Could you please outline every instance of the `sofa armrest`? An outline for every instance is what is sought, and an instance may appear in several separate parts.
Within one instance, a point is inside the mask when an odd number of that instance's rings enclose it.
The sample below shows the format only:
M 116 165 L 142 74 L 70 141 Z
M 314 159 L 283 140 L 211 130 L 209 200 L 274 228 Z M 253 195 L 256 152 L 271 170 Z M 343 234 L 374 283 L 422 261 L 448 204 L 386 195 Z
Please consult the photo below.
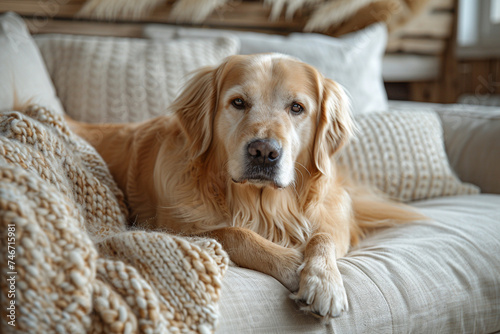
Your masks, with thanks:
M 480 187 L 483 193 L 500 193 L 500 108 L 460 105 L 443 105 L 436 110 L 442 121 L 446 149 L 450 164 L 461 180 L 472 183 Z

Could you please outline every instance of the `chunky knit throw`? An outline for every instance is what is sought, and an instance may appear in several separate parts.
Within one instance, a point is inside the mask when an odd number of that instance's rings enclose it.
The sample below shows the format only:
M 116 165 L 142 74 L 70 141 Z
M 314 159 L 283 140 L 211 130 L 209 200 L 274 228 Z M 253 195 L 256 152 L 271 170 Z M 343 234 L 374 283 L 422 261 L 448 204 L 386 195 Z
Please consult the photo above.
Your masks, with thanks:
M 22 112 L 13 111 L 0 113 L 0 214 L 2 277 L 2 333 L 20 332 L 28 333 L 158 333 L 213 332 L 217 323 L 218 311 L 217 304 L 221 289 L 221 279 L 227 268 L 229 258 L 217 242 L 206 239 L 187 239 L 158 232 L 132 231 L 126 229 L 127 211 L 122 194 L 113 181 L 103 161 L 92 147 L 69 130 L 61 116 L 38 106 L 33 106 Z

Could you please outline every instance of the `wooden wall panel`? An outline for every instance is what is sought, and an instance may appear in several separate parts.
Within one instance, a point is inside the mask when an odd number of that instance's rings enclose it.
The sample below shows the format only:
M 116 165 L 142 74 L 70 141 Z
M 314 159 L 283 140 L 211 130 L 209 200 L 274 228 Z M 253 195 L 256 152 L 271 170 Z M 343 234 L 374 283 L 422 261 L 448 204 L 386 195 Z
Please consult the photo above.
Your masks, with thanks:
M 455 9 L 455 0 L 430 0 L 429 3 L 423 11 L 404 26 L 391 32 L 388 43 L 387 51 L 430 55 L 441 55 L 445 49 L 446 44 L 453 31 L 453 24 Z
M 500 59 L 466 60 L 446 59 L 447 63 L 443 71 L 443 75 L 436 81 L 414 83 L 410 83 L 409 95 L 398 99 L 407 99 L 415 101 L 443 103 L 455 103 L 461 95 L 473 95 L 468 100 L 471 102 L 482 100 L 492 95 L 500 95 Z
M 236 27 L 257 30 L 265 30 L 267 29 L 287 31 L 302 31 L 306 21 L 306 14 L 302 14 L 299 10 L 293 20 L 287 20 L 282 17 L 276 20 L 269 20 L 270 12 L 270 7 L 263 5 L 262 1 L 237 1 L 235 6 L 230 3 L 217 10 L 212 14 L 203 22 L 203 26 L 226 28 Z M 40 20 L 49 19 L 71 19 L 76 18 L 82 20 L 91 20 L 95 22 L 97 20 L 78 13 L 87 0 L 2 0 L 0 3 L 0 12 L 11 10 L 30 19 L 36 20 L 39 16 Z M 168 3 L 159 6 L 151 13 L 144 17 L 136 17 L 131 14 L 121 14 L 119 19 L 114 22 L 119 23 L 141 22 L 174 24 L 183 22 L 178 22 L 169 15 L 172 5 Z

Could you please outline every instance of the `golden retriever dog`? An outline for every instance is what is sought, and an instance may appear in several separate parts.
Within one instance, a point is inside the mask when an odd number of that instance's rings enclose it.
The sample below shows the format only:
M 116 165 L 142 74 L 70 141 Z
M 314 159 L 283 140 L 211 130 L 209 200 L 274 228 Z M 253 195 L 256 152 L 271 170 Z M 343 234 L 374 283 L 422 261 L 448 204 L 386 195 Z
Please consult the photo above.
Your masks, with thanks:
M 199 69 L 172 105 L 170 114 L 139 123 L 123 124 L 86 124 L 69 120 L 70 126 L 93 145 L 105 160 L 114 178 L 125 194 L 134 220 L 148 227 L 185 235 L 204 235 L 219 240 L 235 264 L 271 275 L 291 291 L 291 297 L 304 309 L 324 319 L 338 316 L 348 309 L 348 301 L 336 260 L 346 254 L 351 246 L 373 228 L 416 219 L 421 217 L 401 204 L 391 202 L 372 191 L 352 184 L 336 164 L 334 156 L 353 134 L 354 128 L 346 95 L 339 85 L 323 76 L 314 68 L 288 56 L 277 54 L 259 54 L 247 56 L 231 56 L 218 67 Z

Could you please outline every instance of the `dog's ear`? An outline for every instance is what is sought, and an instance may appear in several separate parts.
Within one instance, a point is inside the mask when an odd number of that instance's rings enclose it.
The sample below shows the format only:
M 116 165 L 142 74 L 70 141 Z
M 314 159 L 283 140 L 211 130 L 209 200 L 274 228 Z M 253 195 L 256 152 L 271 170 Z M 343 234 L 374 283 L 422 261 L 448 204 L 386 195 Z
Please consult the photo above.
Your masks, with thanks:
M 316 131 L 314 143 L 313 158 L 314 164 L 319 173 L 326 174 L 329 172 L 329 168 L 333 154 L 339 150 L 350 138 L 354 132 L 354 123 L 351 115 L 349 99 L 342 87 L 330 79 L 322 78 L 323 87 L 319 110 L 318 114 Z
M 172 104 L 172 110 L 177 114 L 184 132 L 191 143 L 190 153 L 193 158 L 197 158 L 207 151 L 212 140 L 212 130 L 217 104 L 217 85 L 216 80 L 217 68 L 209 67 L 205 67 L 198 70 L 192 78 L 187 83 L 184 87 L 184 89 Z

